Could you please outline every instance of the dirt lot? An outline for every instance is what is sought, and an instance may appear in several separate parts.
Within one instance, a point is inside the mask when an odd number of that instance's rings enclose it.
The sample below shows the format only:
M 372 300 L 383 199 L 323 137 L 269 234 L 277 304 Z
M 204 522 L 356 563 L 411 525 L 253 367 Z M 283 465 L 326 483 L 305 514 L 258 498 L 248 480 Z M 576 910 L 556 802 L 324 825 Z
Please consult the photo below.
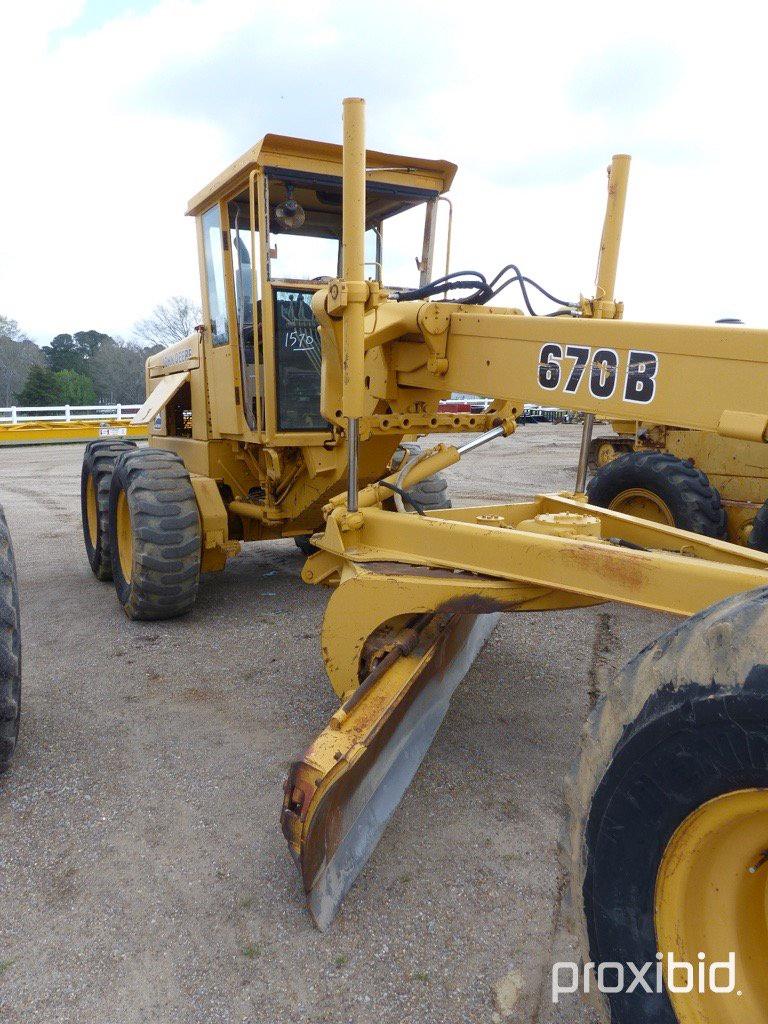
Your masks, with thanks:
M 663 616 L 611 606 L 576 612 L 505 617 L 462 686 L 419 774 L 329 933 L 314 930 L 304 909 L 299 880 L 277 823 L 285 771 L 335 709 L 317 646 L 326 592 L 300 583 L 301 556 L 290 541 L 251 546 L 220 575 L 204 577 L 196 610 L 182 621 L 136 624 L 124 619 L 110 585 L 96 583 L 87 565 L 80 531 L 79 480 L 82 446 L 9 449 L 0 453 L 0 492 L 15 542 L 22 598 L 25 706 L 15 764 L 0 782 L 0 1018 L 10 1024 L 170 1024 L 344 1022 L 446 1023 L 492 1020 L 495 986 L 512 972 L 552 962 L 553 935 L 559 960 L 570 956 L 555 910 L 556 838 L 561 825 L 561 780 L 575 753 L 589 688 L 609 681 L 613 670 L 671 622 Z M 462 503 L 517 498 L 572 485 L 579 428 L 536 425 L 482 450 L 451 471 L 454 496 Z M 592 1017 L 578 1002 L 552 1007 L 547 986 L 541 1005 L 541 1024 L 587 1024 Z

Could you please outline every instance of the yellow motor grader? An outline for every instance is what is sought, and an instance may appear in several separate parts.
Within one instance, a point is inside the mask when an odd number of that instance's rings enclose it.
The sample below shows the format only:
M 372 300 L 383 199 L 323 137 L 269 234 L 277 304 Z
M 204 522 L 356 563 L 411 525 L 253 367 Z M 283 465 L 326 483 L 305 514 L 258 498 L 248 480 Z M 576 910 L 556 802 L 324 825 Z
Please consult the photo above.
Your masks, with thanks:
M 613 291 L 630 159 L 612 160 L 595 295 L 532 316 L 531 281 L 512 265 L 490 281 L 477 271 L 433 276 L 436 217 L 455 170 L 451 164 L 365 150 L 363 100 L 344 101 L 344 147 L 268 135 L 190 201 L 198 232 L 204 322 L 193 336 L 147 361 L 148 398 L 136 420 L 151 425 L 148 449 L 98 441 L 86 450 L 81 489 L 85 545 L 96 576 L 114 579 L 119 601 L 132 619 L 178 616 L 193 605 L 201 571 L 220 570 L 242 541 L 313 535 L 302 579 L 331 588 L 319 646 L 340 707 L 290 773 L 283 795 L 282 825 L 318 926 L 328 927 L 436 735 L 451 696 L 501 614 L 570 609 L 614 601 L 681 615 L 685 621 L 629 662 L 593 713 L 568 788 L 569 823 L 562 853 L 568 866 L 574 929 L 585 968 L 604 976 L 604 964 L 655 964 L 658 951 L 695 964 L 735 960 L 739 994 L 609 985 L 595 995 L 603 1018 L 619 1023 L 768 1021 L 768 924 L 768 554 L 588 504 L 584 492 L 593 417 L 670 423 L 762 444 L 768 432 L 768 333 L 748 328 L 720 329 L 626 322 Z M 492 438 L 514 434 L 516 413 L 532 398 L 584 414 L 584 431 L 574 493 L 540 495 L 527 502 L 456 508 L 425 507 L 418 488 Z M 439 400 L 458 390 L 494 399 L 483 415 L 439 413 Z M 466 443 L 396 454 L 403 437 L 455 431 L 471 434 Z M 408 265 L 389 253 L 418 224 L 420 282 L 407 286 Z M 520 287 L 527 311 L 488 304 L 507 283 Z

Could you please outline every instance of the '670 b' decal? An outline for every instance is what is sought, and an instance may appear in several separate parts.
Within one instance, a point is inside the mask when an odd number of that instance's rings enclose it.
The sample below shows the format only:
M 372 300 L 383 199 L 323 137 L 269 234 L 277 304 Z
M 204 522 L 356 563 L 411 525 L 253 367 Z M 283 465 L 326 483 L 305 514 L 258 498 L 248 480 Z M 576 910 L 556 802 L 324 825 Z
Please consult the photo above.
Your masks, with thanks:
M 541 388 L 552 391 L 560 389 L 566 394 L 575 394 L 586 376 L 590 394 L 597 399 L 609 399 L 615 394 L 620 375 L 620 355 L 616 350 L 605 348 L 593 349 L 587 346 L 573 345 L 562 346 L 555 343 L 547 343 L 542 346 L 539 358 L 538 379 Z M 659 360 L 655 352 L 630 350 L 623 378 L 623 397 L 625 401 L 644 404 L 652 401 L 654 397 Z

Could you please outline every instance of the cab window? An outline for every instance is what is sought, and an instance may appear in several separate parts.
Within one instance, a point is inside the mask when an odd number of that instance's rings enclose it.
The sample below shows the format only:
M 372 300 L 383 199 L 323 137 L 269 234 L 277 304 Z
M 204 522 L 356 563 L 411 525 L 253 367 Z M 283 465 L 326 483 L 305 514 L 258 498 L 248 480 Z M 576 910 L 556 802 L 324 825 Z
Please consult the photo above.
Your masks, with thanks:
M 267 216 L 267 278 L 271 285 L 275 351 L 278 430 L 291 431 L 329 429 L 320 412 L 321 390 L 321 353 L 318 327 L 310 305 L 315 288 L 341 274 L 342 206 L 342 183 L 340 178 L 277 168 L 267 168 L 265 181 Z M 436 193 L 369 180 L 366 195 L 365 277 L 388 283 L 386 275 L 400 286 L 419 283 L 413 279 L 423 241 L 426 203 L 435 199 Z M 389 245 L 390 220 L 404 222 L 392 231 L 391 257 L 383 256 L 384 221 Z
M 276 288 L 274 292 L 275 336 L 277 379 L 278 430 L 327 430 L 327 422 L 320 413 L 321 367 L 321 351 L 319 333 L 311 307 L 312 291 Z
M 271 261 L 270 267 L 272 278 L 282 280 L 311 280 L 319 278 L 330 278 L 338 276 L 339 243 L 338 239 L 318 238 L 305 235 L 293 235 L 285 234 L 280 236 L 276 246 L 277 254 Z
M 216 205 L 202 215 L 203 240 L 208 304 L 210 319 L 211 340 L 214 346 L 228 344 L 228 328 L 223 257 L 224 259 L 222 233 L 219 206 Z
M 248 193 L 244 192 L 229 203 L 228 210 L 235 296 L 235 302 L 245 415 L 250 429 L 256 429 L 257 424 L 256 395 L 256 378 L 257 368 L 261 363 L 259 324 L 259 309 L 258 296 L 254 299 L 254 286 L 252 240 L 250 225 L 250 205 Z M 258 252 L 258 234 L 255 234 L 255 247 Z

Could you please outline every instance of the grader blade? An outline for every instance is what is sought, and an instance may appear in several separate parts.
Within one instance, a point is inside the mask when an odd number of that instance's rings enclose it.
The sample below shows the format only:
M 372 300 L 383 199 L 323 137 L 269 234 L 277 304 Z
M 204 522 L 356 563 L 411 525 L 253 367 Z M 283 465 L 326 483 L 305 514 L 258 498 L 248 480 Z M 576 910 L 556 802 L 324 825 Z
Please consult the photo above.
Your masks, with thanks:
M 374 667 L 291 771 L 286 783 L 281 825 L 301 873 L 311 917 L 322 931 L 332 923 L 343 898 L 366 863 L 425 756 L 447 712 L 450 699 L 498 621 L 499 614 L 476 615 L 425 615 L 406 632 L 407 636 Z

